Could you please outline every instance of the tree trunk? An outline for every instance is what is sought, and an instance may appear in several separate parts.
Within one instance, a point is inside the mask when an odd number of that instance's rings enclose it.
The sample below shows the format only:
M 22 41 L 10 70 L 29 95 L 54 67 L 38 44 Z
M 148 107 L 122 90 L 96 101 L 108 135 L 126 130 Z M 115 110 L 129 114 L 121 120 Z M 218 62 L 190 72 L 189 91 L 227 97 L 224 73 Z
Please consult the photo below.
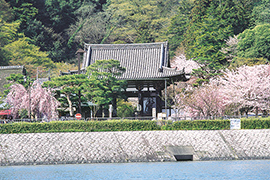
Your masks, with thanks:
M 112 117 L 117 117 L 117 102 L 116 98 L 113 98 L 112 103 L 113 108 Z
M 102 119 L 103 118 L 105 117 L 104 106 L 101 106 Z
M 255 109 L 255 116 L 258 117 L 258 113 L 259 109 L 257 106 Z
M 73 117 L 74 116 L 74 112 L 72 107 L 72 103 L 70 99 L 70 95 L 68 94 L 66 94 L 67 99 L 69 106 L 70 117 Z

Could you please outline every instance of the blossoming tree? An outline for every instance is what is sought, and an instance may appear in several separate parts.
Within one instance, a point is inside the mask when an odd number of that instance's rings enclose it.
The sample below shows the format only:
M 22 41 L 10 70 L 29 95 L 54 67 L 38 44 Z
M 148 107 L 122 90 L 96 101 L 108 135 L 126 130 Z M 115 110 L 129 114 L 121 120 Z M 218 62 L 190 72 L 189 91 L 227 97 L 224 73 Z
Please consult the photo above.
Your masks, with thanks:
M 11 106 L 11 113 L 13 117 L 13 118 L 17 118 L 19 115 L 19 111 L 24 108 L 22 108 L 22 103 L 24 102 L 27 95 L 27 91 L 23 85 L 19 84 L 14 84 L 10 86 L 10 90 L 8 94 L 6 99 L 7 103 Z
M 220 88 L 220 87 L 214 84 L 206 84 L 204 85 L 199 87 L 193 88 L 193 89 L 188 96 L 187 95 L 184 101 L 186 106 L 186 111 L 188 111 L 189 112 L 191 116 L 196 117 L 200 116 L 207 117 L 221 116 L 225 114 L 224 113 L 226 106 L 224 103 L 224 97 Z
M 244 111 L 247 115 L 250 110 L 256 110 L 256 115 L 259 110 L 268 110 L 270 107 L 270 65 L 256 65 L 254 66 L 242 66 L 238 68 L 229 70 L 228 68 L 223 75 L 216 78 L 212 78 L 208 84 L 204 84 L 198 87 L 193 87 L 190 85 L 184 88 L 184 90 L 177 94 L 178 104 L 180 109 L 184 109 L 184 111 L 189 113 L 192 117 L 203 116 L 221 116 L 226 114 L 231 115 L 240 111 Z
M 190 60 L 186 59 L 186 55 L 185 57 L 184 53 L 181 53 L 179 54 L 173 58 L 172 62 L 171 63 L 172 68 L 176 68 L 182 70 L 184 67 L 185 73 L 190 74 L 192 73 L 193 69 L 197 69 L 200 68 L 199 64 L 191 59 Z
M 228 104 L 238 104 L 240 108 L 246 109 L 246 114 L 251 109 L 257 109 L 265 110 L 269 109 L 270 105 L 270 73 L 268 65 L 256 65 L 254 66 L 242 66 L 234 70 L 226 70 L 223 77 L 219 78 L 219 82 L 222 86 L 223 94 L 227 97 L 225 103 Z
M 11 107 L 11 112 L 13 116 L 13 118 L 18 118 L 20 110 L 24 109 L 28 110 L 29 117 L 30 115 L 30 110 L 31 112 L 31 116 L 42 117 L 47 117 L 48 119 L 49 120 L 57 118 L 57 107 L 61 105 L 60 104 L 54 97 L 49 89 L 44 88 L 43 89 L 39 83 L 35 83 L 29 88 L 30 93 L 26 90 L 24 86 L 20 84 L 15 84 L 10 87 L 11 89 L 7 96 L 7 102 Z

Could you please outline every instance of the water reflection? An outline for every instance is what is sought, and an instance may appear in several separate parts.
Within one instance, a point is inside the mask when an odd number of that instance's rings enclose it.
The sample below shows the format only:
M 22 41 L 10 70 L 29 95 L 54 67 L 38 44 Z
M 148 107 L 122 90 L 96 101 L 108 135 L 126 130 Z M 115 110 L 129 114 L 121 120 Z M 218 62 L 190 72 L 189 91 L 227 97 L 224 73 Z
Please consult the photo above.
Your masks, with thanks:
M 42 180 L 57 179 L 61 180 L 72 179 L 78 179 L 82 180 L 87 179 L 136 179 L 136 180 L 143 179 L 160 179 L 164 180 L 181 179 L 270 179 L 270 160 L 249 160 L 245 161 L 211 161 L 189 162 L 174 162 L 152 163 L 130 163 L 108 164 L 93 164 L 71 165 L 62 165 L 22 166 L 0 167 L 0 180 L 34 180 L 38 179 Z

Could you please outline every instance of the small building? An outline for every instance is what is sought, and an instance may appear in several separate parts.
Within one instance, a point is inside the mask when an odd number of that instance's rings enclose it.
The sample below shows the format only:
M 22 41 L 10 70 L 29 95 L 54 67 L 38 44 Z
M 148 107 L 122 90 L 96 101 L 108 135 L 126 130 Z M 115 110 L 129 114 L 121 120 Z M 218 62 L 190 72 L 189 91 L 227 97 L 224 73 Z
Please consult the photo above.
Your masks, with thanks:
M 24 66 L 0 66 L 0 95 L 5 90 L 4 85 L 9 83 L 8 82 L 6 79 L 6 78 L 12 74 L 21 74 L 25 75 L 26 74 L 26 70 L 25 70 Z
M 179 81 L 187 81 L 188 79 L 184 71 L 184 69 L 178 70 L 174 68 L 170 68 L 170 63 L 168 55 L 168 42 L 160 42 L 156 43 L 128 44 L 84 44 L 84 54 L 82 66 L 82 71 L 85 71 L 88 66 L 92 64 L 97 60 L 107 60 L 112 59 L 120 61 L 121 66 L 126 68 L 126 72 L 120 77 L 117 79 L 126 80 L 128 83 L 128 87 L 125 93 L 127 97 L 134 97 L 138 98 L 138 112 L 140 116 L 152 116 L 154 111 L 155 116 L 159 113 L 167 109 L 166 103 L 161 98 L 161 91 L 165 89 L 170 84 Z
M 5 79 L 8 77 L 12 74 L 21 74 L 25 75 L 26 74 L 26 70 L 25 70 L 24 66 L 0 66 L 0 95 L 2 94 L 3 96 L 4 89 L 5 91 L 4 85 L 10 83 Z M 6 104 L 7 103 L 3 102 L 3 98 L 2 101 L 0 98 L 0 119 L 6 119 L 11 117 L 11 111 L 7 109 L 6 108 Z

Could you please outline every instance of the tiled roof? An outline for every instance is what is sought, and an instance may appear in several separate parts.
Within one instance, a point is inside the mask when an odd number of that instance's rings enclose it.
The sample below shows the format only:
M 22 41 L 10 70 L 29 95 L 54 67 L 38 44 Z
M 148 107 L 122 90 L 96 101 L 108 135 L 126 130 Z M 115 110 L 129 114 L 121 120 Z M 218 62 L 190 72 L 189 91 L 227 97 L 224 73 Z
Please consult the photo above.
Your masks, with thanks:
M 50 80 L 49 78 L 39 78 L 33 82 L 36 83 L 36 82 L 40 84 L 44 84 L 43 83 Z
M 12 74 L 19 74 L 17 73 L 25 74 L 25 71 L 24 66 L 0 66 L 0 93 L 4 91 L 6 89 L 3 86 L 6 84 L 8 84 L 8 81 L 5 79 Z
M 161 42 L 159 43 L 154 43 L 132 44 L 85 44 L 85 49 L 84 58 L 83 62 L 82 69 L 86 69 L 86 67 L 93 63 L 97 60 L 106 60 L 110 59 L 119 60 L 122 67 L 126 67 L 126 72 L 118 79 L 133 80 L 142 80 L 163 78 L 184 75 L 184 71 L 175 69 L 169 68 L 168 53 L 168 46 L 167 42 Z

